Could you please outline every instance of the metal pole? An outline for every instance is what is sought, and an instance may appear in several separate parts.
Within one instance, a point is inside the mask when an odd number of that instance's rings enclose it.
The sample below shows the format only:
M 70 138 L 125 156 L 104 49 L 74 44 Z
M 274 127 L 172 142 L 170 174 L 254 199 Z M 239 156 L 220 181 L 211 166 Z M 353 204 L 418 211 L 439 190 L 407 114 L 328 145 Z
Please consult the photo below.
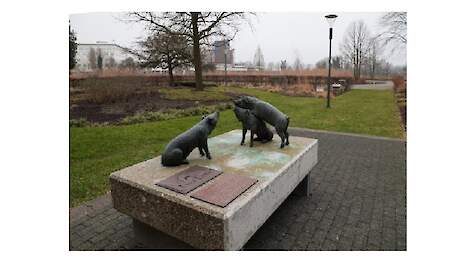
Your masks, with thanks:
M 329 32 L 329 59 L 328 80 L 327 97 L 327 108 L 330 108 L 330 98 L 331 80 L 331 45 L 333 32 L 333 28 L 330 27 Z

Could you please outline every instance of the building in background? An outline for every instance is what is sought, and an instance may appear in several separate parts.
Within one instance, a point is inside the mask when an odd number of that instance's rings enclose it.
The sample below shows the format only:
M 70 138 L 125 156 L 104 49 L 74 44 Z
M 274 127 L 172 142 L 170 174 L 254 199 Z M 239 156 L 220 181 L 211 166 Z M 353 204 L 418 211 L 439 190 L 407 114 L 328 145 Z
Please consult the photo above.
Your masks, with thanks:
M 225 70 L 225 54 L 227 54 L 226 60 L 227 66 L 227 71 L 234 67 L 234 49 L 230 49 L 230 42 L 225 40 L 215 41 L 210 49 L 205 52 L 204 61 L 205 64 L 209 64 L 213 65 L 216 70 Z
M 253 64 L 258 71 L 264 70 L 265 66 L 264 56 L 260 47 L 261 46 L 258 46 L 255 52 L 254 58 L 253 60 Z
M 224 64 L 225 62 L 225 52 L 227 52 L 227 64 L 230 65 L 234 64 L 234 49 L 230 49 L 230 42 L 223 40 L 221 41 L 215 41 L 214 44 L 213 55 L 214 53 L 214 63 L 217 64 Z
M 79 43 L 77 50 L 77 63 L 75 69 L 82 71 L 91 71 L 97 69 L 97 61 L 93 63 L 93 60 L 97 60 L 99 54 L 101 54 L 103 61 L 103 68 L 113 68 L 117 67 L 127 60 L 128 62 L 131 58 L 133 62 L 137 62 L 136 56 L 130 53 L 124 48 L 114 43 L 110 43 L 102 41 L 98 41 L 92 44 L 84 43 Z

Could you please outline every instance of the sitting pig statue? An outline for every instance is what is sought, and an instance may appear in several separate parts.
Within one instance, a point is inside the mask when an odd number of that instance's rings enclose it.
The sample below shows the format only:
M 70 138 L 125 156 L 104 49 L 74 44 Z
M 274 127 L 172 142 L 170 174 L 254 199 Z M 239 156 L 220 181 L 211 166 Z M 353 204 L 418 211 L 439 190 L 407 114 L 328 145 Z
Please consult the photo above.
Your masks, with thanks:
M 194 148 L 198 147 L 201 156 L 205 156 L 209 159 L 212 159 L 208 148 L 207 141 L 208 137 L 214 128 L 215 128 L 219 118 L 219 111 L 203 117 L 202 120 L 192 127 L 169 142 L 164 151 L 161 157 L 161 164 L 164 166 L 176 166 L 189 163 L 186 159 L 189 154 L 191 153 Z

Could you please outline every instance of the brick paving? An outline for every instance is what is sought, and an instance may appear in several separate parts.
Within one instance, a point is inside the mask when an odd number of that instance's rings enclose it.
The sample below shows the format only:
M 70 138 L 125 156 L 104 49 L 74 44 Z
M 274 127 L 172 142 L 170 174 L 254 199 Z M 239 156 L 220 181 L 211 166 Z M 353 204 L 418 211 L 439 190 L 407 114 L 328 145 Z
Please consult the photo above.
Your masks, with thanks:
M 244 250 L 406 250 L 406 141 L 331 132 L 296 129 L 291 129 L 291 135 L 319 138 L 319 160 L 311 174 L 312 195 L 307 197 L 303 196 L 290 195 L 283 203 L 245 245 Z M 135 242 L 131 218 L 114 210 L 109 194 L 70 210 L 70 250 L 137 250 L 146 249 L 144 245 Z

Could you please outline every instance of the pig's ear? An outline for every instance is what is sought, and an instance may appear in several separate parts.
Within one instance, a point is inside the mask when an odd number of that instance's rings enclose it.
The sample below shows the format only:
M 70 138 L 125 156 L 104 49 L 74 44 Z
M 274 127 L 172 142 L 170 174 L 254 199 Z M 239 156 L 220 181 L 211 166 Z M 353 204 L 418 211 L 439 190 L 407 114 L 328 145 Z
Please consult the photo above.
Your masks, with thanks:
M 209 124 L 214 125 L 216 124 L 217 120 L 215 117 L 211 116 L 207 118 L 209 119 L 208 120 Z

